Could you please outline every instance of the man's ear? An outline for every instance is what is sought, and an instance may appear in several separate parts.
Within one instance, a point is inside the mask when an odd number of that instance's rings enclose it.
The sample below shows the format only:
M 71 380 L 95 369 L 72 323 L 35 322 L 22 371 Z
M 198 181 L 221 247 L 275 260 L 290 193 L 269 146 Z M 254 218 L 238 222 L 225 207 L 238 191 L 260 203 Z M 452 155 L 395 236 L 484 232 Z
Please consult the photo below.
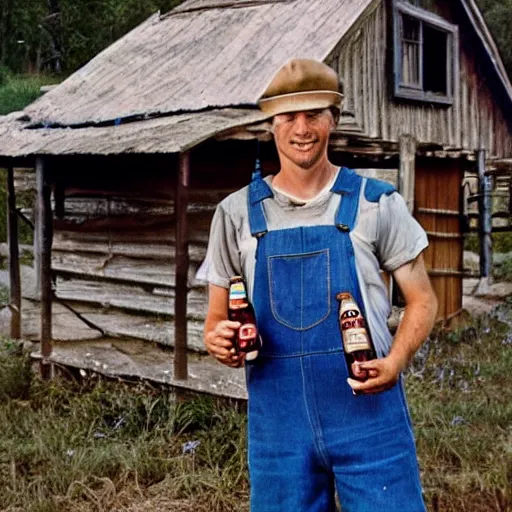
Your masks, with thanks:
M 332 120 L 331 132 L 335 130 L 339 122 L 340 118 L 340 110 L 335 107 L 331 107 L 330 109 Z

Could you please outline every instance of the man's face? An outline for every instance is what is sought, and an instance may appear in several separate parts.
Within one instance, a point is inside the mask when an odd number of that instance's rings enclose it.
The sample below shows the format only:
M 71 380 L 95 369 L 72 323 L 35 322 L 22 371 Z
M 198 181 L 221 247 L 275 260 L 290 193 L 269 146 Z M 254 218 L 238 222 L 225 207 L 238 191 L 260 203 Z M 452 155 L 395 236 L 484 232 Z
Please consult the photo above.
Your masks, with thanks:
M 313 167 L 324 158 L 327 160 L 327 150 L 330 133 L 334 126 L 333 118 L 329 109 L 322 109 L 280 114 L 274 116 L 272 124 L 276 146 L 280 157 L 304 169 L 309 169 Z

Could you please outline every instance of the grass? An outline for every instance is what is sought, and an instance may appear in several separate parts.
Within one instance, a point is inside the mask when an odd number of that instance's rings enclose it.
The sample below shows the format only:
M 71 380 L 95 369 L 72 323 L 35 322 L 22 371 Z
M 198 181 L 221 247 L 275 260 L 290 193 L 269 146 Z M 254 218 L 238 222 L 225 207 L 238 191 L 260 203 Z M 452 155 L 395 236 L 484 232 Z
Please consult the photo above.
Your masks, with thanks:
M 95 377 L 80 381 L 74 379 L 43 383 L 27 372 L 27 357 L 13 344 L 3 343 L 0 359 L 0 429 L 0 510 L 32 512 L 112 510 L 134 500 L 158 484 L 167 499 L 178 504 L 194 501 L 194 511 L 246 510 L 248 484 L 245 472 L 245 417 L 236 407 L 220 403 L 207 396 L 184 402 L 176 401 L 172 393 L 143 384 L 137 385 L 106 381 Z M 188 442 L 200 442 L 195 448 Z
M 493 247 L 493 251 L 499 253 L 506 253 L 512 251 L 512 232 L 504 232 L 502 233 L 495 233 L 492 235 Z M 471 251 L 479 254 L 479 241 L 477 233 L 470 233 L 465 235 L 464 250 Z
M 499 261 L 500 262 L 494 261 L 493 266 L 493 276 L 496 281 L 505 281 L 512 282 L 512 256 Z M 512 253 L 512 232 L 510 233 L 496 233 L 492 235 L 493 245 L 493 253 Z M 476 233 L 472 233 L 465 236 L 464 250 L 479 253 L 479 243 L 478 236 Z
M 0 72 L 1 77 L 0 82 L 0 115 L 5 115 L 12 112 L 21 110 L 29 104 L 36 100 L 41 94 L 40 90 L 41 86 L 60 82 L 62 78 L 49 75 L 32 75 L 28 76 L 14 75 L 5 70 Z
M 433 337 L 422 349 L 423 363 L 411 371 L 407 381 L 407 390 L 416 431 L 418 451 L 423 474 L 423 482 L 428 500 L 434 509 L 444 512 L 506 511 L 512 502 L 512 391 L 508 383 L 512 368 L 512 300 L 499 312 L 500 318 L 509 320 L 509 326 L 494 317 L 484 316 L 465 329 Z
M 246 416 L 241 407 L 204 396 L 179 401 L 169 390 L 148 385 L 108 381 L 93 375 L 80 379 L 61 377 L 50 383 L 42 383 L 33 375 L 27 356 L 16 343 L 4 341 L 0 346 L 0 510 L 12 512 L 109 511 L 248 512 L 248 479 L 246 469 Z M 508 383 L 512 368 L 512 304 L 510 300 L 508 307 L 494 315 L 479 318 L 466 328 L 453 332 L 439 332 L 425 344 L 408 373 L 406 383 L 415 429 L 426 499 L 431 512 L 504 512 L 511 503 L 512 475 L 512 391 Z

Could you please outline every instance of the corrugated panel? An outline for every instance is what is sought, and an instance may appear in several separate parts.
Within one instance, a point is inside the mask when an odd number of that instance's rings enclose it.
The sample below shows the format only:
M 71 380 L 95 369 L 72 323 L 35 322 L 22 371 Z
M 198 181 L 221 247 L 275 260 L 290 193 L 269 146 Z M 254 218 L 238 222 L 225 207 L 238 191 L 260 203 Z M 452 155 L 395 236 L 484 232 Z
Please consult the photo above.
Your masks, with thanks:
M 137 115 L 190 111 L 212 108 L 245 105 L 254 105 L 279 67 L 291 58 L 299 56 L 324 60 L 350 27 L 374 0 L 298 0 L 294 2 L 260 3 L 242 8 L 209 9 L 175 14 L 161 18 L 154 16 L 101 53 L 81 69 L 26 109 L 33 122 L 67 125 L 94 123 Z
M 54 128 L 24 129 L 24 123 L 16 120 L 16 116 L 6 116 L 0 126 L 0 156 L 17 157 L 32 155 L 64 155 L 81 154 L 108 155 L 128 153 L 178 153 L 186 150 L 225 130 L 259 121 L 266 118 L 259 110 L 241 109 L 225 109 L 199 113 L 178 115 L 122 124 L 118 126 L 78 128 Z

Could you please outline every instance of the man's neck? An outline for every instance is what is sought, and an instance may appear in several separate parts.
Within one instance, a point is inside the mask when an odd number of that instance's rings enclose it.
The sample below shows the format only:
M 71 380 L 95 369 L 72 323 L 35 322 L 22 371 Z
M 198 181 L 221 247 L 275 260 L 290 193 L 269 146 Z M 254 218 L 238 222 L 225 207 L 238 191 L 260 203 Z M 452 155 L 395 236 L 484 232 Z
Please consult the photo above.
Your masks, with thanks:
M 280 170 L 273 180 L 273 185 L 282 191 L 300 199 L 307 200 L 314 198 L 331 182 L 338 168 L 328 161 L 319 162 L 319 165 L 309 169 L 304 169 L 295 165 L 282 165 Z

